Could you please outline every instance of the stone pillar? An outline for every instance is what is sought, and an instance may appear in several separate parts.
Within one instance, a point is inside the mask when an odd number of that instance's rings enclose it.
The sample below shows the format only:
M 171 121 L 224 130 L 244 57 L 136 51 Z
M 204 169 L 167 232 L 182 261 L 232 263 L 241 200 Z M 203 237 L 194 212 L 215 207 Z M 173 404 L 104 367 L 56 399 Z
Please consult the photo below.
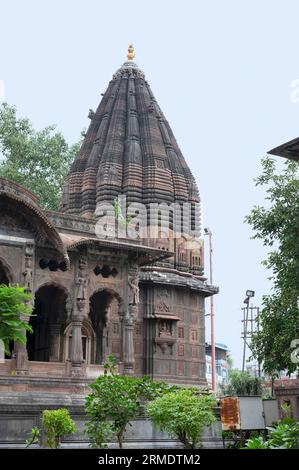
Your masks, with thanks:
M 128 309 L 125 315 L 124 322 L 124 373 L 130 375 L 134 373 L 135 356 L 134 353 L 134 330 L 135 322 L 137 317 L 139 300 L 139 289 L 138 268 L 136 264 L 132 264 L 129 268 L 128 277 Z
M 49 331 L 50 335 L 50 347 L 49 358 L 49 362 L 59 362 L 60 360 L 60 341 L 61 325 L 59 324 L 51 324 L 50 327 Z
M 73 317 L 72 322 L 72 336 L 70 356 L 71 362 L 71 376 L 79 376 L 83 375 L 83 361 L 82 338 L 82 331 L 83 317 L 77 316 L 79 317 Z
M 84 375 L 82 341 L 82 327 L 84 318 L 87 316 L 88 298 L 87 292 L 88 280 L 88 266 L 86 257 L 81 257 L 78 264 L 76 275 L 76 300 L 72 315 L 72 338 L 70 359 L 71 361 L 71 375 L 75 377 Z
M 24 248 L 23 266 L 22 277 L 21 285 L 25 287 L 26 292 L 29 294 L 33 294 L 33 277 L 34 255 L 34 245 L 31 243 L 27 243 Z M 16 375 L 28 375 L 29 373 L 28 355 L 27 348 L 26 344 L 22 344 L 17 341 L 14 344 L 14 354 L 16 362 Z M 24 315 L 20 318 L 28 324 L 30 317 Z M 28 302 L 28 306 L 33 308 L 34 302 L 33 298 Z M 25 329 L 21 333 L 26 337 L 27 333 Z
M 28 375 L 29 373 L 28 354 L 26 344 L 23 344 L 17 341 L 15 341 L 14 346 L 14 354 L 16 362 L 16 375 L 21 376 Z M 29 322 L 29 317 L 25 316 L 20 318 L 25 322 Z M 26 331 L 25 329 L 21 331 L 23 335 L 26 336 Z
M 124 328 L 125 312 L 123 303 L 120 303 L 119 306 L 119 310 L 120 328 L 120 361 L 122 365 L 124 361 L 124 350 L 125 352 L 124 339 L 125 335 L 124 332 Z
M 124 319 L 124 373 L 131 376 L 134 372 L 135 357 L 134 356 L 134 332 L 135 322 L 137 314 L 137 305 L 129 305 L 128 312 Z

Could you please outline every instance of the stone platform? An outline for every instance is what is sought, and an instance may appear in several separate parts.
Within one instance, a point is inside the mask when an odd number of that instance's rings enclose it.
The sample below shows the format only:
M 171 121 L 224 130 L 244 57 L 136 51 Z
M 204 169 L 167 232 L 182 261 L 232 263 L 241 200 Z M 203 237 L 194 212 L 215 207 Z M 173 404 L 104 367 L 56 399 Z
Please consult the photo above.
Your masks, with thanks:
M 71 415 L 77 426 L 78 430 L 75 434 L 63 440 L 62 447 L 71 448 L 87 448 L 89 444 L 84 433 L 84 424 L 86 420 L 84 404 L 85 402 L 85 394 L 75 394 L 44 392 L 0 392 L 0 448 L 25 448 L 25 442 L 29 437 L 32 427 L 36 426 L 40 427 L 41 414 L 44 409 L 54 409 L 62 407 L 69 409 Z M 154 429 L 150 421 L 141 416 L 140 418 L 132 422 L 132 426 L 128 426 L 125 438 L 124 448 L 181 448 L 180 442 L 169 438 L 166 434 Z M 213 448 L 218 448 L 222 447 L 221 433 L 221 426 L 219 420 L 214 427 L 205 430 L 203 441 L 204 447 Z M 118 447 L 116 442 L 110 442 L 109 447 L 113 448 Z

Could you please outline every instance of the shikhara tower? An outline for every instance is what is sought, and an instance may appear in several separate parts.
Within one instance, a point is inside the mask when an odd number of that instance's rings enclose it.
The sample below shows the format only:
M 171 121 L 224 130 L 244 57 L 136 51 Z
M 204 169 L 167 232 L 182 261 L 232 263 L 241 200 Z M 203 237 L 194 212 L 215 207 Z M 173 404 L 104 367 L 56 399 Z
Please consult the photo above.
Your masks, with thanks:
M 131 46 L 128 52 L 128 60 L 114 75 L 108 86 L 96 111 L 90 110 L 89 115 L 91 122 L 79 153 L 71 168 L 68 183 L 66 184 L 61 208 L 64 213 L 93 217 L 97 204 L 102 202 L 111 201 L 119 194 L 125 194 L 128 202 L 148 204 L 155 202 L 169 204 L 173 202 L 194 204 L 199 202 L 199 195 L 195 181 L 180 150 L 170 127 L 158 104 L 142 71 L 133 60 L 134 54 Z
M 217 292 L 217 288 L 208 285 L 203 275 L 203 242 L 199 236 L 199 195 L 197 186 L 166 119 L 156 101 L 142 70 L 134 62 L 134 52 L 131 45 L 128 51 L 128 60 L 116 71 L 96 111 L 89 111 L 91 122 L 79 152 L 73 163 L 64 188 L 59 212 L 43 212 L 33 194 L 13 182 L 0 179 L 0 210 L 1 222 L 0 255 L 0 283 L 18 283 L 26 286 L 33 295 L 35 317 L 30 320 L 35 334 L 28 336 L 27 347 L 17 344 L 13 346 L 14 356 L 0 365 L 0 386 L 13 391 L 17 380 L 29 391 L 45 391 L 50 387 L 53 392 L 85 392 L 87 384 L 97 375 L 103 373 L 103 362 L 109 353 L 116 357 L 120 372 L 137 375 L 148 374 L 155 378 L 182 384 L 205 384 L 205 347 L 204 298 Z M 147 208 L 153 203 L 182 206 L 189 204 L 189 225 L 198 234 L 194 238 L 184 232 L 177 238 L 173 233 L 175 214 L 170 213 L 170 232 L 166 238 L 160 223 L 165 214 L 162 209 L 157 216 L 158 236 L 153 238 L 147 234 L 141 238 L 129 238 L 105 236 L 99 238 L 95 232 L 96 210 L 103 203 L 113 204 L 119 195 L 125 195 L 127 205 L 134 204 Z M 183 215 L 179 222 L 184 225 Z

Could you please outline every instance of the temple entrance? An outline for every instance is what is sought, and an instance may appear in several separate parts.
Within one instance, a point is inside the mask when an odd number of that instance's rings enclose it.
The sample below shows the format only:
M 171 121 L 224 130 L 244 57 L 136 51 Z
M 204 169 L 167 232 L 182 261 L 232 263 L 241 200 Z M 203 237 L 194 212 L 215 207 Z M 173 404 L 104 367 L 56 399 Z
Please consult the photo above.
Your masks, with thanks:
M 108 356 L 112 354 L 118 360 L 120 360 L 121 350 L 121 324 L 119 314 L 119 302 L 115 295 L 109 291 L 103 290 L 92 295 L 90 299 L 90 318 L 96 338 L 95 345 L 94 364 L 103 364 Z
M 57 362 L 62 362 L 64 358 L 63 352 L 64 342 L 64 332 L 67 318 L 66 309 L 66 293 L 62 287 L 50 285 L 47 285 L 40 288 L 35 295 L 35 302 L 33 314 L 30 319 L 30 323 L 33 329 L 33 334 L 27 333 L 27 343 L 28 357 L 30 361 Z
M 0 259 L 0 285 L 6 285 L 8 286 L 10 282 L 9 279 L 7 271 L 4 265 Z M 11 355 L 13 351 L 14 346 L 14 342 L 10 340 L 9 347 L 10 354 L 5 354 L 5 358 L 7 359 L 11 359 Z
M 9 285 L 9 280 L 6 269 L 5 268 L 2 262 L 0 260 L 0 285 Z

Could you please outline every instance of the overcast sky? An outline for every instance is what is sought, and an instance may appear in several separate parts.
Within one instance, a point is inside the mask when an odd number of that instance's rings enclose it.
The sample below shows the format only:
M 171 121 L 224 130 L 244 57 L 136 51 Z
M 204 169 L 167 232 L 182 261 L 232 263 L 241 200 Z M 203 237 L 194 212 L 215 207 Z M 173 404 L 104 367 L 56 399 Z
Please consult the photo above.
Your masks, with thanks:
M 28 117 L 38 129 L 54 122 L 70 143 L 78 140 L 81 130 L 88 125 L 88 108 L 95 109 L 114 72 L 125 61 L 127 45 L 131 42 L 135 45 L 136 61 L 144 71 L 154 93 L 175 134 L 182 151 L 199 185 L 203 206 L 204 224 L 213 230 L 214 252 L 214 283 L 220 286 L 220 292 L 215 299 L 216 341 L 226 343 L 232 352 L 235 366 L 241 366 L 241 311 L 246 289 L 256 290 L 255 305 L 259 305 L 262 295 L 268 292 L 271 286 L 267 278 L 268 274 L 260 264 L 266 253 L 260 242 L 250 240 L 252 230 L 242 221 L 253 205 L 262 203 L 264 194 L 254 186 L 253 179 L 260 171 L 260 159 L 271 148 L 298 136 L 299 104 L 290 97 L 299 77 L 298 32 L 299 2 L 267 0 L 234 1 L 166 0 L 115 0 L 111 2 L 100 0 L 25 0 L 0 0 L 0 34 L 1 44 L 0 67 L 0 97 L 17 106 L 20 115 Z

